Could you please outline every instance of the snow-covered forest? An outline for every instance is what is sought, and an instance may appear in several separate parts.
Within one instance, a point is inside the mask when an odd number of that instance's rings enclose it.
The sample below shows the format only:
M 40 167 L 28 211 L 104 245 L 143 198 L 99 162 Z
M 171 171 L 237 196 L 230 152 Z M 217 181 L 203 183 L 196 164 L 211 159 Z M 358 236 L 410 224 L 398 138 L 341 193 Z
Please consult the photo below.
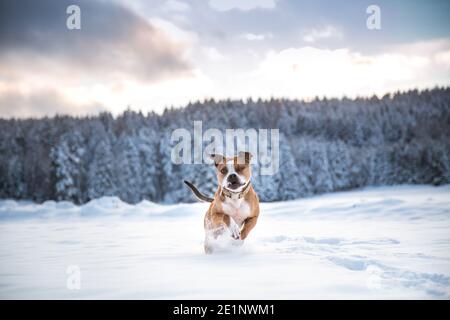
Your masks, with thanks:
M 214 167 L 206 165 L 176 165 L 171 162 L 171 132 L 177 128 L 193 129 L 193 121 L 203 120 L 203 129 L 216 128 L 223 130 L 227 128 L 278 128 L 280 132 L 280 170 L 273 176 L 258 175 L 258 165 L 254 168 L 253 183 L 262 201 L 286 200 L 327 192 L 357 188 L 370 185 L 390 185 L 407 183 L 433 184 L 438 185 L 450 182 L 450 88 L 437 88 L 432 90 L 404 92 L 387 95 L 382 98 L 332 99 L 316 99 L 309 102 L 283 99 L 235 101 L 207 101 L 190 104 L 186 107 L 166 109 L 162 115 L 151 113 L 146 115 L 128 110 L 116 118 L 108 113 L 87 117 L 58 116 L 53 118 L 31 119 L 0 119 L 0 198 L 28 199 L 40 202 L 47 200 L 69 200 L 79 204 L 103 196 L 117 196 L 128 203 L 136 203 L 144 199 L 165 203 L 190 202 L 194 200 L 190 191 L 183 185 L 183 179 L 192 180 L 203 192 L 213 193 L 216 185 Z

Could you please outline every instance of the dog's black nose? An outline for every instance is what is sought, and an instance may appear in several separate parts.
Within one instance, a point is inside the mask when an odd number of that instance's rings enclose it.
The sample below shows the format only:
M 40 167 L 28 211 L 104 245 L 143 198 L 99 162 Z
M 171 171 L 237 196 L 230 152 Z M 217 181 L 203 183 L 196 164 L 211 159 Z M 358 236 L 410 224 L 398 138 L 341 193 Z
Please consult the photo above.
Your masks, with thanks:
M 238 179 L 237 175 L 233 173 L 234 174 L 230 174 L 228 178 L 228 179 L 230 182 L 237 181 Z

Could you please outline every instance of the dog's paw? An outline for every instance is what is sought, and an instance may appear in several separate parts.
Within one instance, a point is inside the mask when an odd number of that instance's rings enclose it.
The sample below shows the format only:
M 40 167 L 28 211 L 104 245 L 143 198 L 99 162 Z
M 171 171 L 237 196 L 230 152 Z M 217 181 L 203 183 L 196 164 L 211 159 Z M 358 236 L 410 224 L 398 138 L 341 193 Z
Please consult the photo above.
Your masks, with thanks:
M 232 238 L 236 240 L 240 239 L 240 229 L 238 225 L 231 219 L 229 228 Z
M 233 239 L 236 240 L 240 240 L 240 235 L 238 234 L 233 233 L 232 236 Z
M 240 238 L 240 233 L 238 229 L 237 230 L 233 230 L 231 233 L 232 238 L 236 240 L 239 240 Z

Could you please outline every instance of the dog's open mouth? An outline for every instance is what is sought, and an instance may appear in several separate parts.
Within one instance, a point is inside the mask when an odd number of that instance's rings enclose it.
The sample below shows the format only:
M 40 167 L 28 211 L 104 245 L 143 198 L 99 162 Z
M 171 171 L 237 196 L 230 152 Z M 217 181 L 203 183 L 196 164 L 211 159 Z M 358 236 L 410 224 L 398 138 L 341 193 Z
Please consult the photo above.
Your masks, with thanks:
M 242 184 L 236 181 L 237 182 L 228 182 L 227 187 L 228 189 L 235 190 L 242 186 Z

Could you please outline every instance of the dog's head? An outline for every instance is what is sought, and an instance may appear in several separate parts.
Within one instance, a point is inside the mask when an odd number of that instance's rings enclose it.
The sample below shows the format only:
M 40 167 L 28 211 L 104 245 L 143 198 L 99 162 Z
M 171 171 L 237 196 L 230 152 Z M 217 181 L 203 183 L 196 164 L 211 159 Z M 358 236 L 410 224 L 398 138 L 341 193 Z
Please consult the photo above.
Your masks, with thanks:
M 219 184 L 223 188 L 238 192 L 248 183 L 251 177 L 251 173 L 250 162 L 252 155 L 248 152 L 241 152 L 237 155 L 232 157 L 226 157 L 222 155 L 214 154 L 211 155 L 215 165 Z

